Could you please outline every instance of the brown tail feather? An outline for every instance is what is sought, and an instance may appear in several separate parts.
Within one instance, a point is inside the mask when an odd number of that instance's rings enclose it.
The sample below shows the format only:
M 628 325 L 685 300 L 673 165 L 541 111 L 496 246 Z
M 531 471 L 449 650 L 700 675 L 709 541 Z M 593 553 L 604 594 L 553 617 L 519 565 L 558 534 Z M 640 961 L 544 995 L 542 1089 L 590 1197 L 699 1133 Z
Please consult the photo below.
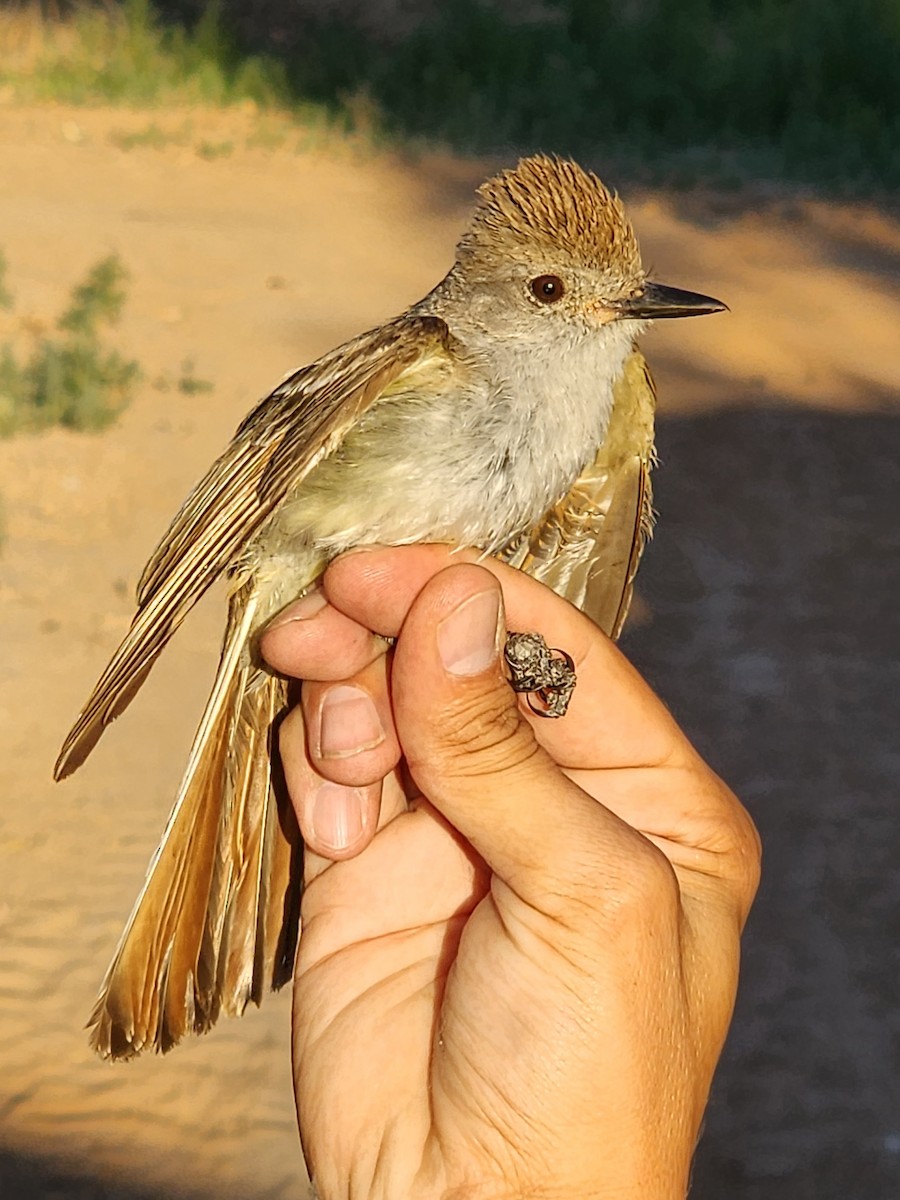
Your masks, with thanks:
M 220 944 L 217 955 L 217 999 L 229 1015 L 240 1015 L 251 1000 L 259 1004 L 268 989 L 282 985 L 291 974 L 296 940 L 298 895 L 295 882 L 299 877 L 299 841 L 294 816 L 281 779 L 273 744 L 278 717 L 287 704 L 287 685 L 251 668 L 233 742 L 233 762 L 236 768 L 233 786 L 234 806 L 227 845 L 220 844 L 219 863 L 231 882 L 222 909 Z
M 245 593 L 233 598 L 218 674 L 193 746 L 184 780 L 162 841 L 106 977 L 90 1019 L 91 1044 L 104 1057 L 131 1058 L 149 1045 L 164 1053 L 187 1033 L 207 1031 L 221 1011 L 240 1012 L 251 998 L 258 1003 L 267 986 L 278 986 L 290 976 L 296 942 L 299 904 L 299 838 L 292 810 L 273 780 L 270 753 L 273 724 L 286 702 L 286 683 L 249 665 L 245 647 L 254 611 L 254 599 Z

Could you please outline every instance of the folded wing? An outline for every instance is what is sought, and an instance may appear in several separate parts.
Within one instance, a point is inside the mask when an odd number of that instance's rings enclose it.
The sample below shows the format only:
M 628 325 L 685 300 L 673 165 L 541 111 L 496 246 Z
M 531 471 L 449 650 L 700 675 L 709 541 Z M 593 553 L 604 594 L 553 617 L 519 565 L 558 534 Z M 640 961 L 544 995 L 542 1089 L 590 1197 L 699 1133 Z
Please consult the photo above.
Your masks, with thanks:
M 443 320 L 426 316 L 403 316 L 388 326 L 363 335 L 289 377 L 245 419 L 228 448 L 191 492 L 149 561 L 137 588 L 138 609 L 129 631 L 104 672 L 64 744 L 55 768 L 55 779 L 65 778 L 85 760 L 106 726 L 126 708 L 174 631 L 215 578 L 239 567 L 241 552 L 293 487 L 340 442 L 349 427 L 390 386 L 425 359 L 446 354 L 449 334 Z

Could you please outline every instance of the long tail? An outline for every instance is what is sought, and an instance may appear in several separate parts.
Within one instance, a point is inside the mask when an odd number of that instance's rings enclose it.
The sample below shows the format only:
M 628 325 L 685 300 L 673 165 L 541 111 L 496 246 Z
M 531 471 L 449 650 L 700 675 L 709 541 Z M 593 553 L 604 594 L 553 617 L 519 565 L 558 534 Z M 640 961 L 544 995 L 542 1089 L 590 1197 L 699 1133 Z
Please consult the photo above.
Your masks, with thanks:
M 287 704 L 287 683 L 260 670 L 250 660 L 246 645 L 258 601 L 248 588 L 234 595 L 217 676 L 197 733 L 180 790 L 158 850 L 104 980 L 88 1024 L 92 1045 L 103 1057 L 125 1059 L 150 1046 L 165 1053 L 187 1033 L 208 1031 L 221 1010 L 238 1015 L 251 1000 L 258 1004 L 267 989 L 279 987 L 290 978 L 299 930 L 300 839 L 293 813 L 273 762 L 273 739 L 278 717 Z

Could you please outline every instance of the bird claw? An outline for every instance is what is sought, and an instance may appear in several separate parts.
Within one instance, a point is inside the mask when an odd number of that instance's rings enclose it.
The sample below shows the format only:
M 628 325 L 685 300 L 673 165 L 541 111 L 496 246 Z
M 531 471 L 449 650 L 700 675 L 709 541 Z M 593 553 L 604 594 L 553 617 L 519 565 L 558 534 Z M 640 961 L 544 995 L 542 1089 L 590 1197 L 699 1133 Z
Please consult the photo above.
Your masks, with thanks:
M 541 717 L 557 718 L 565 716 L 576 682 L 573 659 L 563 650 L 549 648 L 543 637 L 535 633 L 509 633 L 503 654 L 510 671 L 513 691 L 528 694 L 527 700 L 532 712 Z

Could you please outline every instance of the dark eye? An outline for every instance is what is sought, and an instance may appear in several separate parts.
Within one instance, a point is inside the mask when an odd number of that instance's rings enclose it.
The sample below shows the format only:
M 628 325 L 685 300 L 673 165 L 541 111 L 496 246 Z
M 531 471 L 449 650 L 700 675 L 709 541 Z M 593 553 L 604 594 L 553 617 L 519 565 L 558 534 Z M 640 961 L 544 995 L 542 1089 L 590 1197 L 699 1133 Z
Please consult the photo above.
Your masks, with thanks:
M 529 285 L 532 293 L 539 301 L 546 304 L 553 303 L 562 297 L 565 289 L 561 279 L 554 275 L 542 275 L 532 280 Z

